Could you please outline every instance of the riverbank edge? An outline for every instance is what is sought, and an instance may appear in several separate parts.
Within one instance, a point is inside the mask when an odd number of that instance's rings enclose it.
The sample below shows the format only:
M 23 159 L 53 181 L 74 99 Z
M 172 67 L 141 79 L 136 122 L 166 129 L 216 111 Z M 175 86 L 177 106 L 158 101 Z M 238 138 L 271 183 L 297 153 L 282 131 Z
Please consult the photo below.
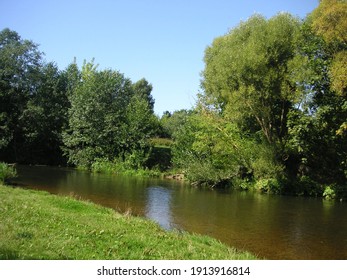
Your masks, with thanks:
M 211 237 L 176 231 L 165 231 L 157 224 L 147 219 L 118 213 L 111 209 L 86 201 L 82 201 L 75 197 L 67 197 L 50 194 L 46 192 L 16 188 L 0 183 L 0 259 L 42 259 L 51 260 L 62 259 L 83 260 L 118 259 L 129 260 L 134 259 L 138 260 L 145 259 L 157 260 L 168 259 L 182 260 L 193 259 L 236 259 L 241 260 L 258 259 L 253 254 L 230 247 Z
M 115 174 L 119 174 L 147 178 L 152 177 L 180 181 L 185 182 L 193 186 L 212 188 L 230 188 L 241 191 L 255 191 L 266 194 L 294 196 L 317 197 L 327 200 L 339 200 L 340 202 L 347 199 L 347 190 L 346 186 L 334 184 L 328 185 L 318 184 L 309 178 L 304 176 L 299 180 L 291 180 L 284 178 L 280 179 L 272 178 L 260 178 L 256 180 L 244 179 L 235 177 L 221 178 L 216 182 L 202 180 L 198 181 L 190 180 L 189 176 L 186 176 L 184 171 L 177 168 L 173 168 L 163 171 L 158 168 L 135 168 L 128 166 L 123 162 L 111 162 L 100 160 L 102 161 L 97 161 L 89 168 L 77 167 L 77 169 L 87 170 L 94 173 Z
M 164 170 L 157 166 L 150 168 L 139 167 L 135 168 L 134 166 L 128 166 L 126 163 L 117 161 L 113 162 L 102 160 L 96 160 L 89 168 L 81 166 L 77 166 L 76 169 L 81 170 L 89 171 L 93 173 L 114 174 L 119 174 L 123 175 L 139 177 L 148 178 L 154 178 L 171 179 L 181 181 L 185 180 L 184 174 L 180 170 L 173 168 L 165 168 Z
M 185 172 L 179 169 L 169 169 L 165 171 L 161 171 L 158 169 L 150 169 L 146 168 L 132 169 L 127 167 L 123 164 L 102 161 L 90 168 L 80 167 L 74 167 L 75 169 L 94 173 L 129 176 L 143 178 L 156 178 L 179 181 L 189 184 L 192 186 L 214 189 L 212 188 L 233 189 L 239 191 L 255 191 L 264 194 L 304 197 L 319 197 L 325 200 L 330 200 L 342 202 L 347 201 L 347 187 L 334 184 L 332 185 L 320 185 L 315 183 L 307 178 L 307 181 L 301 183 L 285 181 L 280 182 L 275 179 L 268 179 L 250 180 L 244 179 L 224 180 L 222 184 L 216 184 L 213 186 L 205 182 L 195 182 L 190 180 L 185 176 Z M 16 178 L 16 172 L 15 168 L 17 164 L 8 164 L 0 162 L 0 166 L 5 167 L 0 170 L 0 183 L 5 181 L 5 183 L 15 176 Z M 314 185 L 315 187 L 310 192 L 310 186 Z M 33 165 L 36 166 L 48 166 L 46 165 Z M 4 175 L 5 180 L 1 180 Z

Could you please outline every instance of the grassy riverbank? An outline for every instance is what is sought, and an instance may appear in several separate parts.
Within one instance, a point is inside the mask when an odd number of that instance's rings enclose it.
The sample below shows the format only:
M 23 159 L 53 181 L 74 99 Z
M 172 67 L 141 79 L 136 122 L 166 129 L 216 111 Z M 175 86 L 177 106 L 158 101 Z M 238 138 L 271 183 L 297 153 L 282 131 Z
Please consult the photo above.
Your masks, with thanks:
M 246 252 L 241 252 L 227 246 L 209 237 L 193 234 L 165 231 L 153 222 L 141 218 L 122 215 L 110 209 L 99 206 L 89 202 L 80 201 L 70 197 L 55 196 L 45 192 L 8 187 L 0 184 L 0 259 L 254 259 L 254 256 Z

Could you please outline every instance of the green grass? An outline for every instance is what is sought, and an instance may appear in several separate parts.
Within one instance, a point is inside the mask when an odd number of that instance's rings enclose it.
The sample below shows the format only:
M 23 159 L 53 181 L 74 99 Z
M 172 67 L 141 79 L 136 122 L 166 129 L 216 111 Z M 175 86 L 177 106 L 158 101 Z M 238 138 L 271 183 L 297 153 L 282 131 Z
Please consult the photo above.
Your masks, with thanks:
M 66 259 L 83 260 L 88 259 L 92 260 L 99 259 L 256 259 L 252 254 L 231 248 L 212 238 L 195 234 L 164 231 L 156 224 L 146 219 L 118 214 L 111 209 L 99 206 L 89 202 L 80 201 L 70 197 L 55 196 L 45 192 L 14 188 L 0 185 L 0 259 Z
M 113 162 L 100 160 L 93 163 L 91 167 L 91 172 L 110 174 L 120 174 L 132 176 L 143 177 L 159 177 L 162 175 L 160 171 L 155 169 L 141 168 L 136 169 L 128 167 L 125 163 L 121 162 Z

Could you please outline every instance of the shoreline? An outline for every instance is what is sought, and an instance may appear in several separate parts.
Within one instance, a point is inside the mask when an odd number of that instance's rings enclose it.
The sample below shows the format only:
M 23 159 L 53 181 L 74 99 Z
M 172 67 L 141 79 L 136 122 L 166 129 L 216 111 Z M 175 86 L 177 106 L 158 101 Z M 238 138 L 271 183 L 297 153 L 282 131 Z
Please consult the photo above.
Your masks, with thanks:
M 0 197 L 2 228 L 0 242 L 0 259 L 45 259 L 49 260 L 58 259 L 88 260 L 111 259 L 149 259 L 153 260 L 168 259 L 182 260 L 189 259 L 258 259 L 254 255 L 248 252 L 244 252 L 228 246 L 213 238 L 192 233 L 172 231 L 166 231 L 154 222 L 143 218 L 118 213 L 112 209 L 89 202 L 69 197 L 55 195 L 42 191 L 29 190 L 0 184 Z

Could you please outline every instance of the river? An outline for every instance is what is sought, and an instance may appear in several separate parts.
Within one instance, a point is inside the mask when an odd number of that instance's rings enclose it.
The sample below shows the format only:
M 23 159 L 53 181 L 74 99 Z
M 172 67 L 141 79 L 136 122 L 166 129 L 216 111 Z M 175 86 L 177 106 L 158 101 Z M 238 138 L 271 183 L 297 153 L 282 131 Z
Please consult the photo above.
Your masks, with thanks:
M 171 180 L 151 179 L 115 175 L 97 174 L 66 168 L 31 166 L 17 166 L 18 177 L 14 181 L 20 186 L 48 191 L 54 194 L 68 195 L 88 200 L 114 209 L 120 212 L 141 216 L 154 220 L 167 230 L 175 229 L 198 233 L 211 236 L 231 246 L 252 252 L 262 258 L 271 259 L 315 259 L 347 259 L 347 202 L 325 201 L 319 198 L 313 198 L 263 195 L 258 193 L 234 191 L 204 189 L 196 188 L 184 183 Z

